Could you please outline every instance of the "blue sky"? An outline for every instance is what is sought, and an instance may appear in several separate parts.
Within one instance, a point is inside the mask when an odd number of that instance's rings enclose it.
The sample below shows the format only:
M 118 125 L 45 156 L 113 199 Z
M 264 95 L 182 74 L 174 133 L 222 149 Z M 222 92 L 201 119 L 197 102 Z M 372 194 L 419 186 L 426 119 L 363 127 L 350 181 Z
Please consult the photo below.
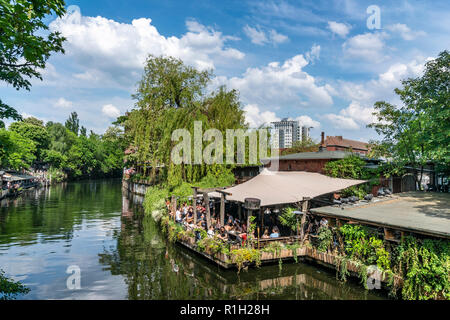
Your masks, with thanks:
M 16 108 L 25 116 L 31 115 L 48 121 L 64 121 L 72 111 L 77 111 L 84 126 L 101 134 L 117 116 L 132 108 L 134 103 L 131 96 L 142 73 L 144 59 L 149 54 L 175 56 L 200 69 L 212 68 L 215 76 L 210 90 L 220 85 L 238 89 L 248 122 L 253 126 L 287 117 L 300 120 L 303 124 L 314 127 L 312 137 L 318 139 L 322 130 L 328 135 L 338 135 L 359 140 L 376 139 L 376 133 L 364 127 L 373 120 L 371 114 L 374 101 L 383 100 L 399 103 L 392 90 L 399 86 L 401 79 L 419 76 L 426 61 L 435 57 L 441 50 L 450 49 L 450 1 L 354 1 L 350 0 L 328 1 L 184 1 L 139 0 L 129 1 L 81 1 L 67 1 L 68 13 L 63 19 L 48 18 L 51 30 L 58 30 L 67 38 L 65 55 L 54 55 L 49 59 L 47 68 L 43 71 L 44 81 L 34 81 L 31 92 L 17 91 L 3 84 L 0 85 L 0 94 L 3 100 Z M 380 29 L 369 29 L 367 8 L 373 4 L 380 8 Z

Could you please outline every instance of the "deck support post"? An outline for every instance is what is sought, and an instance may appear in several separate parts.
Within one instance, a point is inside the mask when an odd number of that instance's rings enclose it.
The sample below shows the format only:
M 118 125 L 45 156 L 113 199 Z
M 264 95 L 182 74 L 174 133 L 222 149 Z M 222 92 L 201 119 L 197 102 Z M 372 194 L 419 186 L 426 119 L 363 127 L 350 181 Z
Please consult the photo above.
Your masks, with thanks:
M 305 236 L 305 229 L 306 217 L 308 210 L 310 197 L 303 197 L 302 208 L 303 216 L 302 214 L 301 225 L 301 231 L 300 235 L 301 243 L 303 244 Z

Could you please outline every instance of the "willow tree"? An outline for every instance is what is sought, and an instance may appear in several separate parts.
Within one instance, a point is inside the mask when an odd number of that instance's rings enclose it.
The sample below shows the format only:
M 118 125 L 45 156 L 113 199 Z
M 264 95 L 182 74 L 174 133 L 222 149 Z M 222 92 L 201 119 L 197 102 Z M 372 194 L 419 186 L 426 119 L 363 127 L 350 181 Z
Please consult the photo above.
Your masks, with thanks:
M 187 129 L 193 137 L 194 121 L 201 121 L 203 131 L 214 127 L 224 134 L 226 129 L 246 128 L 245 123 L 244 113 L 240 106 L 238 93 L 234 90 L 228 91 L 224 86 L 211 93 L 206 92 L 213 74 L 209 71 L 201 71 L 184 64 L 181 60 L 170 57 L 157 57 L 150 55 L 145 64 L 143 76 L 133 97 L 136 101 L 135 108 L 128 113 L 126 121 L 122 121 L 126 132 L 127 138 L 137 152 L 134 155 L 135 161 L 142 165 L 152 167 L 151 177 L 155 175 L 157 167 L 164 167 L 160 172 L 160 177 L 173 186 L 184 181 L 192 182 L 198 181 L 212 170 L 216 173 L 220 171 L 217 166 L 206 166 L 202 164 L 188 164 L 174 165 L 171 161 L 171 151 L 176 144 L 171 138 L 175 129 Z M 224 165 L 218 165 L 223 169 Z

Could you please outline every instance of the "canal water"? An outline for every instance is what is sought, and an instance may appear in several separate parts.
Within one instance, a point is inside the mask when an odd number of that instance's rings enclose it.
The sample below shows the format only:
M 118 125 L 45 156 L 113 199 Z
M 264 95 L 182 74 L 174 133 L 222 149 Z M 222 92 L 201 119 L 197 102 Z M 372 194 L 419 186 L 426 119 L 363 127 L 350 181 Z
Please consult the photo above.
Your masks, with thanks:
M 287 263 L 250 269 L 238 275 L 236 271 L 224 270 L 179 245 L 168 244 L 153 220 L 143 216 L 140 197 L 122 194 L 120 179 L 61 184 L 50 188 L 28 191 L 18 199 L 0 202 L 0 267 L 9 276 L 21 281 L 31 289 L 28 294 L 16 297 L 20 299 L 386 299 L 382 292 L 365 290 L 356 282 L 342 283 L 336 280 L 334 272 L 307 264 L 299 263 Z M 76 290 L 77 278 L 81 287 Z

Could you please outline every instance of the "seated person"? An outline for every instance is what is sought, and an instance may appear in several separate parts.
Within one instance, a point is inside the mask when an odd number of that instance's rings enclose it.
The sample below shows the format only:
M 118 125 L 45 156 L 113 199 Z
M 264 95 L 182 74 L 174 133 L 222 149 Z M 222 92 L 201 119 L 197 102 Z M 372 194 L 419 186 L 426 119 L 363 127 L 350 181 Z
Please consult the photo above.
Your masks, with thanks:
M 180 209 L 177 209 L 175 214 L 175 218 L 176 222 L 181 223 L 182 221 L 182 214 Z
M 267 227 L 266 229 L 265 227 L 265 230 L 262 236 L 262 239 L 266 239 L 270 238 L 269 232 Z
M 224 227 L 227 232 L 231 231 L 232 230 L 232 226 L 233 226 L 231 222 L 229 222 L 224 226 L 226 227 Z
M 228 235 L 224 227 L 221 227 L 219 233 L 218 237 L 223 240 L 226 241 L 228 240 Z
M 193 222 L 194 216 L 193 211 L 191 208 L 188 212 L 188 213 L 185 219 L 188 224 L 189 222 L 189 224 Z
M 279 234 L 279 230 L 277 226 L 274 226 L 272 229 L 272 233 L 270 234 L 270 238 L 276 238 L 280 236 Z
M 227 214 L 227 217 L 226 224 L 230 223 L 233 224 L 234 222 L 234 221 L 233 217 L 229 214 Z
M 320 222 L 320 226 L 324 226 L 324 227 L 328 226 L 328 220 L 324 218 L 322 218 Z
M 212 224 L 209 228 L 208 232 L 207 233 L 209 238 L 213 238 L 215 233 L 214 230 L 214 228 Z

